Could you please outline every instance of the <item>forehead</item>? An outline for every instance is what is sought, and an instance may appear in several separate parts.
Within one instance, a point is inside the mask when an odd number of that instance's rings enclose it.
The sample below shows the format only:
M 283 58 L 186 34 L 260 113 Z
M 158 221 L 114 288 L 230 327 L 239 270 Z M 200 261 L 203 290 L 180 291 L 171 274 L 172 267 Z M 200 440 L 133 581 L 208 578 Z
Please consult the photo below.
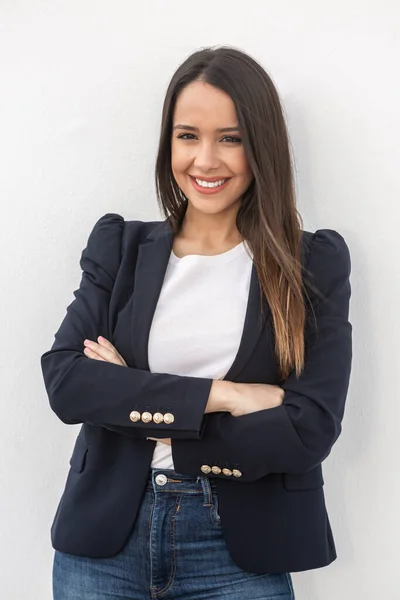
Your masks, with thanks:
M 235 107 L 231 98 L 224 92 L 204 82 L 192 82 L 185 87 L 180 93 L 177 99 L 173 116 L 173 125 L 177 123 L 184 123 L 191 126 L 217 128 L 237 125 L 237 117 Z

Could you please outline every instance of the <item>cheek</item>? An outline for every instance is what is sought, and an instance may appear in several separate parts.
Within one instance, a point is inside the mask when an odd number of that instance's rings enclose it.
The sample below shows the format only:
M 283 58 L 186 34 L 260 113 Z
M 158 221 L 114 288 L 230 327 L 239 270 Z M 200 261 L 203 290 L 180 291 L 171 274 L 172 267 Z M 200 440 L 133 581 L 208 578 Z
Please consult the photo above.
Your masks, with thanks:
M 247 158 L 243 149 L 241 149 L 234 158 L 231 165 L 232 170 L 242 177 L 248 178 L 249 174 L 251 174 L 250 168 L 248 163 Z
M 172 148 L 171 155 L 171 167 L 173 172 L 177 175 L 181 173 L 187 169 L 188 165 L 188 158 L 185 152 L 180 151 L 176 149 Z
M 252 181 L 253 177 L 253 175 L 247 163 L 247 161 L 243 161 L 238 167 L 237 173 L 240 173 L 240 177 L 242 184 L 240 185 L 244 185 L 246 186 Z

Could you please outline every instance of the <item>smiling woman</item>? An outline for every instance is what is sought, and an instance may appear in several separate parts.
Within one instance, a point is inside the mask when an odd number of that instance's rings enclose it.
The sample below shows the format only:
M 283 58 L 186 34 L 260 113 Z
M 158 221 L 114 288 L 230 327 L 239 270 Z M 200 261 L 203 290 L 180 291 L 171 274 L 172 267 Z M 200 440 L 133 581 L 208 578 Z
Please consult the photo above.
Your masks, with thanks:
M 280 100 L 271 78 L 255 60 L 239 50 L 224 47 L 199 50 L 186 59 L 173 76 L 165 96 L 155 176 L 159 203 L 166 218 L 160 222 L 125 221 L 121 214 L 107 213 L 96 222 L 81 257 L 82 281 L 50 348 L 40 359 L 51 406 L 65 424 L 83 424 L 74 449 L 68 480 L 51 529 L 54 552 L 54 600 L 168 599 L 221 598 L 228 600 L 294 600 L 290 572 L 323 567 L 335 559 L 336 551 L 324 502 L 322 464 L 340 433 L 351 368 L 351 325 L 348 320 L 350 293 L 350 255 L 344 238 L 334 230 L 303 231 L 295 202 L 288 137 Z
M 195 81 L 184 88 L 177 100 L 173 116 L 173 131 L 171 149 L 172 158 L 171 162 L 172 172 L 177 184 L 188 199 L 188 218 L 196 218 L 196 213 L 214 215 L 224 214 L 224 218 L 237 214 L 241 198 L 249 186 L 253 178 L 242 143 L 235 106 L 231 98 L 227 94 L 204 81 Z M 212 202 L 205 202 L 207 196 L 212 196 Z
M 171 149 L 172 157 L 172 172 L 179 187 L 190 201 L 188 207 L 189 215 L 197 210 L 211 214 L 224 212 L 233 214 L 237 213 L 241 197 L 249 186 L 253 178 L 242 143 L 235 106 L 229 95 L 203 81 L 195 81 L 184 88 L 176 102 L 173 118 L 174 123 Z M 212 203 L 204 204 L 204 196 L 213 195 Z

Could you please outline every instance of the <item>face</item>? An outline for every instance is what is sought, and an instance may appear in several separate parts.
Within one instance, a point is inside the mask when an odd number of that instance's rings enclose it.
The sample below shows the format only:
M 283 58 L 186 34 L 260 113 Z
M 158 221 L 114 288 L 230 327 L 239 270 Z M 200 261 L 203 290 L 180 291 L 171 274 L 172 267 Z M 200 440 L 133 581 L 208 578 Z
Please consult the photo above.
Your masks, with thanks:
M 172 157 L 172 172 L 178 185 L 187 198 L 190 208 L 202 213 L 213 214 L 238 210 L 242 196 L 253 179 L 243 147 L 234 103 L 226 93 L 204 82 L 193 82 L 184 88 L 177 99 L 173 116 L 171 149 Z

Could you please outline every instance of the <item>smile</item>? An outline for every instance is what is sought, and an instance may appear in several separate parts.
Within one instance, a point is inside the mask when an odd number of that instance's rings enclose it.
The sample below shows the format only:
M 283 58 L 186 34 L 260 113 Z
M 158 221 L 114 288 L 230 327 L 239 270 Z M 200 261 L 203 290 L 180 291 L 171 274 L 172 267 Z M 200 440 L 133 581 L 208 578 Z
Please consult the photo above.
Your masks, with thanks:
M 209 182 L 201 180 L 197 178 L 195 178 L 196 182 L 203 187 L 218 187 L 222 185 L 226 180 L 227 179 L 222 179 L 218 181 L 214 182 Z
M 225 178 L 215 181 L 207 181 L 197 178 L 190 176 L 190 178 L 194 188 L 198 191 L 206 194 L 215 193 L 220 191 L 225 188 L 230 179 L 231 178 Z

